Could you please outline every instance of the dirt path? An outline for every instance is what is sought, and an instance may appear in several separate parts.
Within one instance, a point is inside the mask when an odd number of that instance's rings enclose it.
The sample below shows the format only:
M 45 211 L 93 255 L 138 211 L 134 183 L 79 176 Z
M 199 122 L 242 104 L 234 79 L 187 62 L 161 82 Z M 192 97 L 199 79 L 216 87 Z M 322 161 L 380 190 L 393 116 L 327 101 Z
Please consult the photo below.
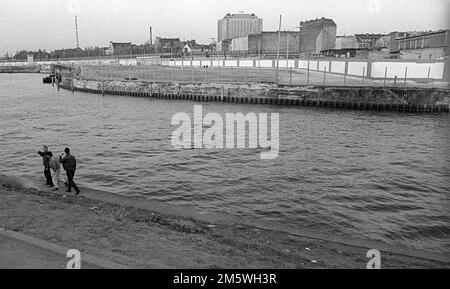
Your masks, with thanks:
M 358 247 L 292 235 L 286 233 L 260 229 L 248 226 L 220 224 L 216 225 L 203 221 L 160 213 L 153 211 L 96 200 L 83 196 L 66 195 L 45 190 L 28 189 L 15 185 L 3 183 L 0 189 L 0 226 L 8 230 L 19 232 L 107 260 L 133 268 L 365 268 L 369 260 L 366 256 L 368 248 Z M 441 262 L 382 252 L 382 268 L 450 268 L 450 262 Z M 17 256 L 22 254 L 7 244 L 0 246 L 0 256 Z M 52 268 L 52 256 L 41 263 Z M 1 265 L 8 267 L 8 260 Z M 26 249 L 23 254 L 28 254 Z

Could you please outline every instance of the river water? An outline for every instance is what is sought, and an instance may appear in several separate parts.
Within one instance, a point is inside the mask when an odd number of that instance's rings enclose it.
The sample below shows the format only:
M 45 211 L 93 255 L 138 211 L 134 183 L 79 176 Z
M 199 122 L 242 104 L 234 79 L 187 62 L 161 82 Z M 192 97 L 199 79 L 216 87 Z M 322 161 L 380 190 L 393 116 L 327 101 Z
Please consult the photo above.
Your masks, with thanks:
M 106 96 L 58 91 L 50 85 L 42 85 L 42 74 L 0 74 L 0 142 L 4 155 L 0 164 L 0 173 L 33 179 L 42 178 L 42 160 L 36 152 L 45 143 L 57 155 L 68 145 L 78 160 L 77 181 L 79 185 L 126 195 L 213 210 L 251 218 L 281 222 L 292 227 L 313 229 L 329 233 L 360 237 L 437 252 L 450 252 L 449 202 L 450 158 L 449 148 L 450 132 L 450 114 L 429 115 L 256 105 L 217 103 L 203 103 L 203 113 L 216 112 L 221 114 L 239 112 L 276 112 L 280 114 L 280 156 L 274 160 L 260 160 L 260 151 L 231 149 L 217 150 L 196 149 L 175 150 L 169 141 L 174 128 L 170 123 L 172 116 L 179 111 L 192 115 L 195 102 L 141 98 L 125 96 Z

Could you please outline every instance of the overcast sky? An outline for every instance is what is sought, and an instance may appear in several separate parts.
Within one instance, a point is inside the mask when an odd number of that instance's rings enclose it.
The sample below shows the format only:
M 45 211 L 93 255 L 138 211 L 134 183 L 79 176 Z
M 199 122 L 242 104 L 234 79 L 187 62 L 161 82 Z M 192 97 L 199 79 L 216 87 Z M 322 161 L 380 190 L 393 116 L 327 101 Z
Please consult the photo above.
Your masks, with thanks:
M 283 14 L 283 29 L 289 29 L 298 26 L 299 21 L 323 17 L 331 18 L 337 23 L 338 35 L 360 33 L 379 33 L 396 31 L 449 29 L 449 0 L 282 0 L 12 0 L 0 0 L 0 55 L 4 55 L 8 50 L 10 54 L 23 49 L 28 50 L 66 48 L 75 47 L 74 13 L 78 13 L 79 23 L 80 46 L 107 46 L 110 40 L 143 43 L 149 39 L 149 26 L 153 26 L 153 40 L 156 36 L 169 37 L 179 37 L 183 40 L 194 39 L 201 43 L 209 43 L 212 37 L 217 38 L 217 21 L 227 13 L 235 13 L 242 11 L 255 14 L 264 20 L 264 30 L 277 30 L 279 14 Z

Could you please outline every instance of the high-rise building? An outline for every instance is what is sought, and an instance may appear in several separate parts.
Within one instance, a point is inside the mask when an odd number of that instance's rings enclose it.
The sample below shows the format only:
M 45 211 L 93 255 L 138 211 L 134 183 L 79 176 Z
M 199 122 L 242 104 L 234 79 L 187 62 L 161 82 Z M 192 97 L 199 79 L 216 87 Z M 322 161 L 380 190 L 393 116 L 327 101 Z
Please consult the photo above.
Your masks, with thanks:
M 247 14 L 243 13 L 235 14 L 229 14 L 229 12 L 226 16 L 218 21 L 218 42 L 228 39 L 243 37 L 254 34 L 258 34 L 262 32 L 263 28 L 263 20 L 258 18 L 255 14 Z

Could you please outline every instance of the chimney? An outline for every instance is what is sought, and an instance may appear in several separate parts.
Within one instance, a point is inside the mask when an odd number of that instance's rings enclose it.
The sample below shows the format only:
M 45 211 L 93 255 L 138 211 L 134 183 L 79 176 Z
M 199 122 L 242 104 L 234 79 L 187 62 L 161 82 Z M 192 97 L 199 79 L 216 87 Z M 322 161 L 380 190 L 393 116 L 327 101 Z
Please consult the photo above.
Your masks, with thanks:
M 152 28 L 150 25 L 150 35 L 149 44 L 152 45 Z

